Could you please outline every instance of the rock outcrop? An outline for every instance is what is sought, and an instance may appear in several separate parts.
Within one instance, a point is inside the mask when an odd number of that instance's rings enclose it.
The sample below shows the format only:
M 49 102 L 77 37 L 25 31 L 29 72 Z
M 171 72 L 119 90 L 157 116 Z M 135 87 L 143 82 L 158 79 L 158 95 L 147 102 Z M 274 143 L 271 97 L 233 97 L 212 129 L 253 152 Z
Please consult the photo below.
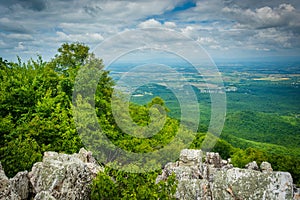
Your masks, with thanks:
M 0 166 L 0 200 L 22 200 L 28 199 L 41 200 L 48 199 L 52 200 L 63 199 L 89 199 L 90 195 L 90 185 L 93 179 L 99 171 L 103 170 L 97 163 L 93 157 L 91 152 L 86 151 L 85 149 L 81 149 L 79 153 L 71 155 L 61 154 L 54 152 L 45 152 L 42 162 L 35 163 L 30 173 L 26 171 L 18 173 L 15 177 L 8 179 Z
M 0 164 L 0 199 L 3 200 L 17 200 L 21 198 L 17 195 L 17 194 L 14 187 L 13 187 L 11 182 L 6 176 L 2 168 L 1 162 Z
M 235 168 L 230 164 L 230 160 L 222 160 L 218 153 L 206 153 L 205 162 L 201 162 L 204 157 L 201 150 L 189 150 L 185 149 L 181 153 L 179 161 L 172 163 L 168 163 L 163 170 L 162 174 L 157 179 L 157 181 L 164 180 L 174 172 L 178 181 L 177 191 L 175 195 L 177 199 L 198 199 L 204 200 L 208 199 L 221 200 L 229 199 L 236 200 L 240 199 L 263 200 L 277 200 L 296 199 L 297 193 L 293 194 L 293 181 L 289 172 L 273 172 L 270 164 L 266 162 L 261 163 L 260 170 L 255 162 L 249 163 L 246 169 Z
M 177 199 L 222 200 L 251 200 L 300 200 L 300 189 L 295 187 L 291 175 L 287 172 L 274 172 L 269 162 L 263 162 L 259 168 L 256 162 L 252 162 L 246 165 L 246 169 L 235 168 L 230 164 L 230 160 L 222 160 L 218 153 L 209 152 L 204 156 L 202 150 L 193 150 L 183 149 L 179 159 L 176 163 L 168 163 L 163 170 L 161 175 L 157 177 L 157 182 L 166 179 L 174 172 L 178 181 L 178 187 L 175 195 Z M 0 200 L 53 200 L 90 199 L 90 185 L 93 179 L 99 171 L 103 171 L 103 168 L 99 166 L 93 157 L 91 152 L 81 149 L 79 153 L 70 155 L 53 152 L 45 152 L 42 162 L 35 163 L 30 172 L 19 172 L 16 176 L 11 179 L 7 178 L 0 163 Z

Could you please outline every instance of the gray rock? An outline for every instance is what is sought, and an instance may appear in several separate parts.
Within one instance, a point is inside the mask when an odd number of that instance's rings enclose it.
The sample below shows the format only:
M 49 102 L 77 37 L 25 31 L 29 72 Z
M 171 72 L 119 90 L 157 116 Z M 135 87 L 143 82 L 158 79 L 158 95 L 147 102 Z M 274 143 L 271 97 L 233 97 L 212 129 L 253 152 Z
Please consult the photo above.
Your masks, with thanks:
M 270 163 L 266 162 L 262 162 L 260 166 L 261 171 L 265 173 L 269 173 L 273 171 L 273 170 Z
M 259 170 L 259 168 L 256 162 L 257 161 L 252 161 L 254 162 L 251 162 L 245 165 L 245 168 L 248 169 L 255 170 Z
M 202 171 L 201 173 L 202 165 L 202 151 L 200 150 L 189 150 L 185 149 L 181 151 L 181 153 L 179 159 L 180 160 L 175 163 L 168 163 L 164 168 L 162 175 L 158 176 L 156 182 L 158 182 L 162 180 L 166 180 L 168 176 L 170 176 L 173 172 L 176 174 L 176 178 L 180 180 L 199 178 L 200 175 L 201 177 Z
M 13 188 L 11 183 L 7 176 L 5 174 L 2 167 L 1 162 L 0 163 L 0 200 L 19 200 L 21 199 L 15 192 L 14 188 Z
M 61 154 L 54 152 L 45 152 L 42 162 L 35 163 L 30 172 L 19 172 L 15 177 L 8 179 L 5 174 L 0 163 L 0 200 L 22 200 L 34 198 L 36 200 L 53 199 L 89 199 L 90 195 L 90 185 L 99 171 L 103 171 L 103 168 L 98 165 L 91 152 L 81 149 L 79 153 L 71 155 Z
M 203 200 L 210 199 L 221 200 L 225 199 L 230 200 L 242 199 L 261 200 L 278 200 L 293 199 L 294 194 L 293 193 L 293 181 L 290 173 L 284 172 L 273 172 L 270 164 L 266 162 L 260 166 L 263 172 L 259 171 L 256 162 L 252 162 L 247 165 L 248 169 L 233 168 L 231 164 L 222 160 L 218 153 L 207 153 L 205 163 L 201 163 L 202 157 L 202 153 L 198 151 L 196 154 L 195 150 L 186 150 L 186 149 L 181 152 L 180 160 L 175 163 L 169 163 L 166 165 L 158 179 L 162 180 L 167 178 L 173 171 L 176 175 L 178 182 L 177 190 L 175 196 L 178 199 L 194 200 L 195 199 Z M 192 163 L 196 163 L 196 165 L 191 165 Z
M 294 200 L 300 200 L 300 188 L 297 188 L 295 184 L 294 186 L 294 197 L 293 195 Z
M 191 165 L 197 166 L 201 165 L 202 161 L 202 151 L 200 150 L 193 150 L 183 149 L 180 154 L 180 158 L 179 159 L 182 164 Z
M 30 195 L 31 192 L 32 194 L 32 190 L 30 182 L 28 176 L 28 172 L 26 171 L 22 172 L 19 172 L 12 178 L 10 180 L 11 185 L 17 195 L 23 200 L 28 199 Z
M 34 200 L 57 200 L 49 193 L 51 192 L 45 191 L 41 191 L 43 192 L 39 192 L 35 197 Z
M 220 153 L 208 152 L 206 154 L 206 164 L 212 165 L 217 168 L 220 168 L 222 165 L 222 160 L 219 154 Z
M 261 200 L 292 199 L 293 193 L 292 182 L 292 178 L 290 174 L 286 172 L 276 172 L 268 174 L 257 171 L 245 169 L 234 168 L 224 171 L 217 171 L 214 175 L 214 182 L 211 183 L 212 195 L 215 199 L 254 199 Z
M 91 158 L 92 156 L 91 152 L 81 149 L 78 154 L 69 155 L 63 154 L 59 154 L 55 152 L 44 152 L 43 162 L 39 162 L 34 164 L 30 173 L 29 172 L 30 181 L 34 189 L 37 194 L 36 199 L 48 198 L 49 199 L 55 198 L 56 199 L 89 199 L 90 191 L 90 185 L 94 177 L 96 177 L 97 173 L 103 169 Z
M 263 162 L 260 167 L 260 172 L 255 161 L 248 164 L 246 169 L 233 168 L 229 161 L 222 160 L 218 153 L 206 153 L 206 162 L 202 162 L 203 155 L 201 150 L 189 150 L 185 149 L 181 153 L 179 161 L 172 163 L 168 163 L 163 170 L 161 175 L 157 177 L 157 182 L 166 179 L 174 172 L 179 183 L 175 195 L 176 199 L 193 199 L 206 200 L 210 199 L 221 200 L 226 199 L 231 200 L 244 199 L 263 200 L 300 199 L 300 190 L 293 186 L 292 176 L 286 172 L 273 172 L 271 165 L 267 162 Z M 34 200 L 85 199 L 90 199 L 90 185 L 93 179 L 99 171 L 103 171 L 92 156 L 91 152 L 81 149 L 79 153 L 71 155 L 61 154 L 54 152 L 45 152 L 42 162 L 34 164 L 31 172 L 19 172 L 13 179 L 8 179 L 5 174 L 0 163 L 0 200 L 14 200 L 33 199 L 33 192 L 35 195 Z

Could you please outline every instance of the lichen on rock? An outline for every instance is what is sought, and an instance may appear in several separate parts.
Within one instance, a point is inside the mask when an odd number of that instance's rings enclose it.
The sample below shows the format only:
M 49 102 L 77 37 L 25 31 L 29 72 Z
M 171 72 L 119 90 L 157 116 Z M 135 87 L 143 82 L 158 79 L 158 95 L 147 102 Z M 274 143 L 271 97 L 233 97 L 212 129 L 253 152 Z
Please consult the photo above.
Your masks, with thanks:
M 53 152 L 45 152 L 42 162 L 35 163 L 29 173 L 26 171 L 20 172 L 14 177 L 10 179 L 7 178 L 0 163 L 0 200 L 22 200 L 28 199 L 43 200 L 47 199 L 51 200 L 76 199 L 90 199 L 90 185 L 99 171 L 103 171 L 103 168 L 98 165 L 91 152 L 81 149 L 79 153 L 70 155 Z
M 209 199 L 222 200 L 226 199 L 231 200 L 241 199 L 262 200 L 277 200 L 293 199 L 293 181 L 289 172 L 273 172 L 271 165 L 265 161 L 260 167 L 260 171 L 255 161 L 249 164 L 248 164 L 246 169 L 235 168 L 230 164 L 230 160 L 223 160 L 218 153 L 208 152 L 206 155 L 205 162 L 202 162 L 202 158 L 203 154 L 201 150 L 189 150 L 185 149 L 181 153 L 179 160 L 175 163 L 168 163 L 163 170 L 162 175 L 158 176 L 158 181 L 165 179 L 174 172 L 178 181 L 177 190 L 175 196 L 178 199 L 202 199 Z

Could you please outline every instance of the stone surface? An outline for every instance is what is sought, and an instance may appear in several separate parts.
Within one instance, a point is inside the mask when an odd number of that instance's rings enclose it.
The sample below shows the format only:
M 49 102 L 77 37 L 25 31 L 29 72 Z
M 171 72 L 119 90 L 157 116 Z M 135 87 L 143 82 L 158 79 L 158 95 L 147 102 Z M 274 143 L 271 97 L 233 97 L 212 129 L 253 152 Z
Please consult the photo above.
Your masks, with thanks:
M 81 149 L 79 153 L 71 155 L 61 154 L 54 152 L 45 152 L 42 162 L 35 163 L 32 168 L 31 172 L 23 171 L 25 172 L 19 172 L 15 177 L 8 179 L 5 174 L 0 163 L 0 200 L 24 200 L 28 199 L 41 200 L 55 200 L 90 199 L 90 184 L 99 171 L 103 171 L 103 168 L 98 165 L 91 152 Z
M 205 200 L 207 199 L 222 200 L 226 199 L 231 200 L 243 199 L 260 200 L 282 200 L 295 198 L 297 194 L 293 194 L 293 181 L 289 172 L 273 172 L 270 163 L 264 162 L 261 166 L 261 172 L 259 169 L 256 162 L 252 162 L 247 165 L 247 169 L 233 168 L 229 161 L 223 160 L 218 153 L 207 152 L 205 162 L 202 162 L 203 155 L 200 150 L 182 150 L 179 161 L 175 163 L 168 163 L 156 181 L 165 180 L 173 171 L 176 175 L 178 182 L 177 190 L 175 196 L 178 199 L 197 199 Z
M 251 162 L 245 165 L 245 168 L 248 169 L 255 170 L 259 170 L 259 168 L 256 162 L 257 161 L 252 161 L 254 162 Z
M 23 200 L 28 199 L 33 191 L 32 190 L 30 182 L 29 183 L 28 172 L 26 171 L 22 172 L 18 172 L 14 177 L 10 179 L 10 181 L 12 188 L 14 188 L 15 193 Z
M 39 192 L 35 197 L 34 200 L 57 200 L 49 193 L 51 192 L 45 191 L 41 191 L 43 192 Z
M 261 171 L 267 173 L 274 171 L 273 170 L 270 163 L 266 162 L 262 162 L 260 166 Z
M 292 176 L 287 172 L 273 172 L 271 165 L 266 162 L 262 163 L 259 170 L 256 162 L 252 162 L 246 165 L 246 169 L 235 168 L 230 164 L 230 160 L 223 160 L 218 153 L 212 153 L 208 152 L 204 158 L 202 150 L 189 150 L 185 149 L 181 153 L 179 160 L 173 163 L 168 163 L 163 170 L 157 181 L 165 180 L 174 172 L 178 181 L 177 190 L 175 196 L 177 199 L 220 200 L 245 200 L 249 199 L 254 200 L 282 200 L 289 199 L 300 200 L 300 189 L 293 185 Z M 90 184 L 98 172 L 104 170 L 97 163 L 92 154 L 84 149 L 81 149 L 79 153 L 71 155 L 61 154 L 54 152 L 45 152 L 42 162 L 35 163 L 30 172 L 19 172 L 15 177 L 8 179 L 5 174 L 0 163 L 0 200 L 19 200 L 32 199 L 37 200 L 90 199 Z
M 93 179 L 98 172 L 102 170 L 100 166 L 96 164 L 95 160 L 90 157 L 92 157 L 91 152 L 81 149 L 78 154 L 68 155 L 64 154 L 60 154 L 53 152 L 45 152 L 42 162 L 35 163 L 32 170 L 29 174 L 30 180 L 36 194 L 37 194 L 36 199 L 40 199 L 45 196 L 49 199 L 55 198 L 56 199 L 89 199 L 90 191 L 90 185 Z
M 7 176 L 6 176 L 4 171 L 3 170 L 1 163 L 0 164 L 0 200 L 19 200 L 21 199 L 15 192 L 14 188 L 13 188 L 11 183 Z
M 300 188 L 297 188 L 295 184 L 294 186 L 294 200 L 300 200 Z
M 221 166 L 222 160 L 219 154 L 220 153 L 208 152 L 207 151 L 206 158 L 206 163 L 212 165 L 217 168 L 220 168 Z

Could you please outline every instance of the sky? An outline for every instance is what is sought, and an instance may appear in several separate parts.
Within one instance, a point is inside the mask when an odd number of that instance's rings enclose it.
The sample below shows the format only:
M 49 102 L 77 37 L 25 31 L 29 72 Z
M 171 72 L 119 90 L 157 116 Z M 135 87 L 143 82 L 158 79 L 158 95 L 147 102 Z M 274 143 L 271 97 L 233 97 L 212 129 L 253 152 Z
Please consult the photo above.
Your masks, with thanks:
M 212 59 L 219 61 L 225 60 L 236 61 L 250 60 L 265 61 L 287 61 L 300 60 L 300 0 L 242 0 L 200 0 L 196 1 L 182 0 L 65 0 L 0 0 L 0 57 L 14 62 L 19 55 L 23 61 L 41 54 L 45 61 L 53 58 L 61 44 L 67 42 L 81 42 L 86 44 L 92 49 L 109 38 L 123 31 L 151 27 L 171 29 L 180 33 L 198 42 L 206 51 Z

